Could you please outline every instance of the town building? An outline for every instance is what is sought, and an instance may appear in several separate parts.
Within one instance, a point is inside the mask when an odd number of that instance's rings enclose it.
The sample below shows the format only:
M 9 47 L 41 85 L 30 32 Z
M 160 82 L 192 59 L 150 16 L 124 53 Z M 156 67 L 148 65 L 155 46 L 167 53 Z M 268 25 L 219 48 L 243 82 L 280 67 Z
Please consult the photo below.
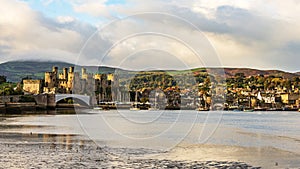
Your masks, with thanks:
M 289 105 L 293 105 L 297 103 L 296 102 L 300 97 L 300 95 L 296 93 L 283 93 L 282 95 L 281 93 L 281 97 L 282 103 Z
M 25 94 L 39 94 L 41 93 L 43 88 L 42 81 L 43 80 L 37 80 L 25 79 L 27 80 L 23 80 L 23 90 Z

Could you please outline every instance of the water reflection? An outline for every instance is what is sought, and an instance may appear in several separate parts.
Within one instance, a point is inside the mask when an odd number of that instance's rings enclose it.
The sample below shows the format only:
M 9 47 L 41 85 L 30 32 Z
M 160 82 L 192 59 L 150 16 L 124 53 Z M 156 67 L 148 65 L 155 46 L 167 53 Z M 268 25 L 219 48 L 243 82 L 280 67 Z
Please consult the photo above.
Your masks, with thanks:
M 52 126 L 38 125 L 27 125 L 11 124 L 8 125 L 4 124 L 0 124 L 0 130 L 15 129 L 26 129 L 41 128 L 50 127 Z
M 10 142 L 10 141 L 14 142 L 17 140 L 22 143 L 28 143 L 28 142 L 33 144 L 38 143 L 50 143 L 50 148 L 53 149 L 62 149 L 71 150 L 75 145 L 79 145 L 80 148 L 83 149 L 85 145 L 92 143 L 90 142 L 92 141 L 85 140 L 81 138 L 81 137 L 77 135 L 67 134 L 53 134 L 33 133 L 1 133 L 0 135 L 0 139 L 5 141 L 6 142 Z
M 196 112 L 197 118 L 193 127 L 183 141 L 195 144 L 199 143 L 199 135 L 202 130 L 203 126 L 209 127 L 218 122 L 215 117 L 213 112 L 211 112 L 211 120 L 205 121 L 208 112 L 182 111 L 182 117 L 177 121 L 178 111 L 168 111 L 158 119 L 156 124 L 142 125 L 136 128 L 133 123 L 128 125 L 127 118 L 140 122 L 148 121 L 157 117 L 158 113 L 154 111 L 145 113 L 138 111 L 134 112 L 125 110 L 121 113 L 127 115 L 125 120 L 117 111 L 96 111 L 99 113 L 91 113 L 89 114 L 84 111 L 79 115 L 67 114 L 73 111 L 63 109 L 54 111 L 55 115 L 20 115 L 16 118 L 5 117 L 6 119 L 0 122 L 0 132 L 1 137 L 5 137 L 2 133 L 26 133 L 20 136 L 16 135 L 18 141 L 32 141 L 27 137 L 33 137 L 32 140 L 54 143 L 53 147 L 62 146 L 68 150 L 70 144 L 81 144 L 78 138 L 83 136 L 83 140 L 93 140 L 100 145 L 120 147 L 151 147 L 158 148 L 168 146 L 178 141 L 187 130 L 182 130 L 189 127 L 194 119 Z M 269 146 L 291 152 L 300 153 L 300 141 L 299 132 L 300 114 L 296 112 L 289 112 L 288 114 L 284 112 L 265 112 L 267 113 L 255 112 L 247 113 L 225 112 L 219 127 L 207 142 L 213 144 L 250 147 L 262 147 Z M 130 140 L 127 136 L 131 136 L 137 138 L 148 138 L 153 135 L 156 136 L 161 130 L 166 128 L 176 122 L 176 124 L 174 132 L 169 132 L 164 135 L 160 135 L 156 140 L 147 142 L 142 139 L 140 144 L 134 139 Z M 125 135 L 119 135 L 112 129 L 117 129 Z
M 6 118 L 4 117 L 14 117 L 22 115 L 47 115 L 47 114 L 51 115 L 68 114 L 76 114 L 76 113 L 75 109 L 65 108 L 56 108 L 58 109 L 50 110 L 52 109 L 46 110 L 22 110 L 14 111 L 4 112 L 0 112 L 0 121 L 4 119 Z

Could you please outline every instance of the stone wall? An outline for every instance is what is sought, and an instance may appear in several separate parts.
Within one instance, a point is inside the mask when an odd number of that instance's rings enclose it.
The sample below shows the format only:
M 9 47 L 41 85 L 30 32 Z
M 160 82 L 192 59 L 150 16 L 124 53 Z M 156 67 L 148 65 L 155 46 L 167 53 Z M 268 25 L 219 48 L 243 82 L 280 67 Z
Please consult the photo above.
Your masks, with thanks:
M 21 95 L 11 95 L 7 96 L 0 96 L 0 101 L 1 103 L 10 102 L 18 102 L 20 98 Z
M 55 108 L 56 106 L 55 99 L 55 95 L 53 94 L 40 94 L 42 95 L 38 95 L 34 96 L 35 99 L 38 107 L 43 108 Z

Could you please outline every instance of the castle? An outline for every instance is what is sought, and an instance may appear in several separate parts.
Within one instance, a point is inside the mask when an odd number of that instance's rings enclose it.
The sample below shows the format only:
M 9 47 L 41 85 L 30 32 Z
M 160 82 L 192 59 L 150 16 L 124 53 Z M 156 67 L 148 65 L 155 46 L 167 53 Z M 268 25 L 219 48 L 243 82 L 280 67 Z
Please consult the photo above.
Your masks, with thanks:
M 45 72 L 44 80 L 35 80 L 29 79 L 23 80 L 23 90 L 25 94 L 72 94 L 72 93 L 76 94 L 80 94 L 92 96 L 96 96 L 98 101 L 111 101 L 114 96 L 111 89 L 113 84 L 118 81 L 113 74 L 102 74 L 96 73 L 98 74 L 87 73 L 86 67 L 81 69 L 81 75 L 79 72 L 75 72 L 74 67 L 63 68 L 60 74 L 57 67 L 53 67 L 51 72 Z

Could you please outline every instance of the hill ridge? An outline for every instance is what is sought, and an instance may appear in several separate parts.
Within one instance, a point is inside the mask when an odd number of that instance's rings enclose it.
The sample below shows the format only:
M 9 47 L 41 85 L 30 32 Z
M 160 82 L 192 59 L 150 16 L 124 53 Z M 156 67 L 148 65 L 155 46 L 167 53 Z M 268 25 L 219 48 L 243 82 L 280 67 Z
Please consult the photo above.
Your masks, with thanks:
M 8 81 L 13 82 L 20 82 L 22 78 L 29 77 L 33 79 L 43 79 L 45 71 L 51 71 L 53 66 L 59 67 L 59 71 L 61 71 L 63 67 L 75 66 L 75 71 L 79 71 L 83 67 L 87 68 L 87 71 L 92 73 L 99 72 L 99 70 L 103 73 L 113 73 L 117 69 L 122 69 L 114 67 L 106 66 L 100 66 L 101 70 L 98 66 L 89 66 L 77 65 L 70 63 L 58 61 L 38 61 L 34 60 L 32 61 L 26 60 L 28 61 L 11 61 L 0 64 L 0 75 L 6 76 Z M 215 70 L 220 69 L 224 69 L 224 72 L 227 78 L 233 77 L 237 73 L 243 73 L 246 77 L 250 76 L 259 75 L 269 75 L 280 76 L 284 78 L 288 78 L 290 79 L 294 77 L 300 77 L 300 72 L 293 73 L 287 72 L 280 70 L 262 70 L 251 68 L 242 68 L 224 67 L 226 68 L 205 68 L 207 69 Z M 203 71 L 204 68 L 192 68 L 191 71 Z

